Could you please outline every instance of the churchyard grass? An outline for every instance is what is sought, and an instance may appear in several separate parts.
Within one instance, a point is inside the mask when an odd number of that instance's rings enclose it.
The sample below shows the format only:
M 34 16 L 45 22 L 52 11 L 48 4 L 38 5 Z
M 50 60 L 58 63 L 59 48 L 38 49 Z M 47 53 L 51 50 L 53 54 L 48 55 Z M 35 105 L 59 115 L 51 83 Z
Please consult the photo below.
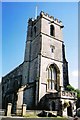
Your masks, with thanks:
M 60 117 L 60 116 L 57 116 L 57 117 L 39 117 L 37 115 L 34 115 L 34 114 L 27 114 L 24 117 L 26 117 L 26 118 L 36 118 L 37 119 L 37 118 L 41 118 L 41 119 L 43 118 L 43 119 L 45 118 L 48 120 L 50 119 L 50 120 L 68 120 L 68 118 L 65 118 L 65 117 Z M 51 119 L 50 118 L 51 118 Z

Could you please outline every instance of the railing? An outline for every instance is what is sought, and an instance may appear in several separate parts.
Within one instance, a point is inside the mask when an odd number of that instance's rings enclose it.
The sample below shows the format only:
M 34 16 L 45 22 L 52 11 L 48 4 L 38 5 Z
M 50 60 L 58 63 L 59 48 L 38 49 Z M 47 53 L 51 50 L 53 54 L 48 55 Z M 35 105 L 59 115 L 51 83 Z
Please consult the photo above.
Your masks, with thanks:
M 72 98 L 77 98 L 77 93 L 68 91 L 61 91 L 60 93 L 61 97 L 66 97 L 64 96 Z

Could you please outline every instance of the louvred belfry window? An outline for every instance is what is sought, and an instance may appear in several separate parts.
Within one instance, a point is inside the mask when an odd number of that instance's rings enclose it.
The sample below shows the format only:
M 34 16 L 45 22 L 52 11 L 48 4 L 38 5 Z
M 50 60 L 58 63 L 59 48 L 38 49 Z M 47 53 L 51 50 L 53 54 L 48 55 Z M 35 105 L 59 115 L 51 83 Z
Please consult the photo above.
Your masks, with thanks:
M 55 29 L 53 25 L 50 25 L 50 34 L 51 36 L 55 36 Z

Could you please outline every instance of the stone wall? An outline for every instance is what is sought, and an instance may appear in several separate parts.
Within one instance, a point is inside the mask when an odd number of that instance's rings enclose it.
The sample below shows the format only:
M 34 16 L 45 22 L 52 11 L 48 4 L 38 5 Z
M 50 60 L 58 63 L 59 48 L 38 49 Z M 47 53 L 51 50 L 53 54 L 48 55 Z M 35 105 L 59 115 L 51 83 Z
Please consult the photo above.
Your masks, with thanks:
M 51 59 L 52 59 L 63 62 L 62 53 L 62 42 L 59 41 L 49 37 L 50 36 L 42 35 L 42 52 L 41 50 L 42 55 L 43 55 Z M 52 54 L 51 47 L 52 46 L 54 46 L 54 50 Z
M 62 47 L 63 57 L 63 77 L 64 81 L 63 82 L 64 88 L 67 89 L 66 87 L 67 87 L 68 84 L 69 86 L 69 81 L 68 68 L 68 63 L 65 56 L 65 45 L 63 43 Z
M 23 97 L 24 104 L 28 105 L 27 106 L 27 109 L 35 109 L 35 86 L 33 84 L 33 86 L 29 88 L 24 91 L 24 99 Z
M 42 26 L 41 28 L 41 32 L 45 34 L 46 34 L 46 35 L 51 37 L 50 34 L 50 26 L 51 24 L 54 25 L 55 31 L 55 37 L 53 35 L 53 38 L 55 38 L 62 41 L 63 41 L 62 34 L 62 28 L 61 30 L 60 25 L 55 24 L 55 22 L 53 23 L 52 24 L 50 19 L 41 18 L 43 19 L 42 20 L 41 19 L 42 23 L 41 27 Z
M 12 108 L 14 112 L 15 110 L 17 98 L 17 92 L 18 90 L 21 86 L 22 82 L 22 78 L 23 64 L 20 65 L 8 74 L 2 78 L 2 100 L 3 104 L 2 102 L 3 109 L 6 109 L 8 104 L 8 103 L 12 103 L 13 104 Z
M 22 82 L 20 81 L 19 80 L 20 77 L 18 77 L 22 75 L 23 68 L 23 64 L 22 64 L 8 74 L 2 78 L 2 89 L 4 94 L 8 89 L 12 89 L 13 88 L 14 90 L 14 82 L 17 81 Z M 19 82 L 18 84 L 20 84 Z
M 31 43 L 31 58 L 30 56 L 31 60 L 30 58 L 31 61 L 36 58 L 41 51 L 41 40 L 42 42 L 40 35 L 38 35 Z

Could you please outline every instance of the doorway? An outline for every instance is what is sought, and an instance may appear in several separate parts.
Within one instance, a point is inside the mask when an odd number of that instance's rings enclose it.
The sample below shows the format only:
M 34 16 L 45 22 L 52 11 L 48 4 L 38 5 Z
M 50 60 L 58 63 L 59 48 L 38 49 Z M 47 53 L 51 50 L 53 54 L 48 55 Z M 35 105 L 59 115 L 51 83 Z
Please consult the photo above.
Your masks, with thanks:
M 69 106 L 67 108 L 67 115 L 72 117 L 73 116 L 72 109 L 72 104 L 69 100 Z

